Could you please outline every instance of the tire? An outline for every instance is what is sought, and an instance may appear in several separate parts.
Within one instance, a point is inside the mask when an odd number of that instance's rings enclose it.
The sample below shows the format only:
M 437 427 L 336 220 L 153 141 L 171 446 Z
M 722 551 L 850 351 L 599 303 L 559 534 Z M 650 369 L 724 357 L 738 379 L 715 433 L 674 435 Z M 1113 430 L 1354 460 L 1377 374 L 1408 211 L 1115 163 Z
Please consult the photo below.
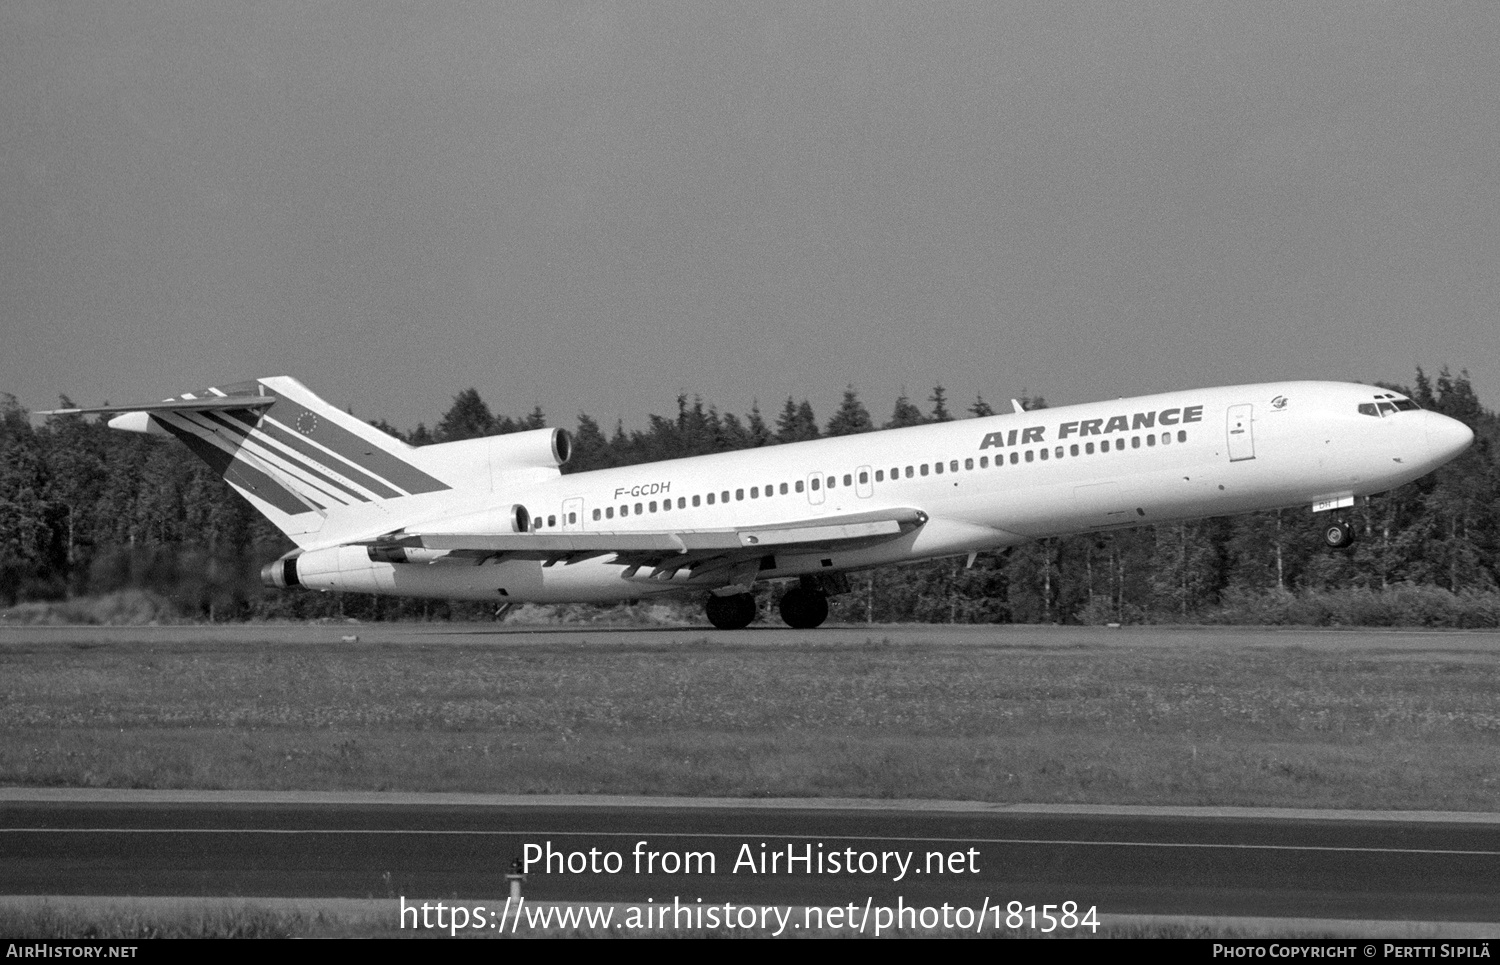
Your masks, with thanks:
M 799 588 L 792 588 L 782 596 L 779 606 L 780 613 L 784 622 L 790 627 L 798 629 L 812 629 L 818 627 L 826 620 L 828 613 L 828 602 L 826 594 L 819 592 L 809 592 Z
M 1347 548 L 1354 540 L 1352 527 L 1346 522 L 1339 520 L 1328 524 L 1323 531 L 1323 541 L 1327 547 L 1335 549 Z
M 750 594 L 737 594 L 728 597 L 710 596 L 707 601 L 706 608 L 707 617 L 713 626 L 722 630 L 734 630 L 746 628 L 757 616 L 757 608 L 754 596 Z

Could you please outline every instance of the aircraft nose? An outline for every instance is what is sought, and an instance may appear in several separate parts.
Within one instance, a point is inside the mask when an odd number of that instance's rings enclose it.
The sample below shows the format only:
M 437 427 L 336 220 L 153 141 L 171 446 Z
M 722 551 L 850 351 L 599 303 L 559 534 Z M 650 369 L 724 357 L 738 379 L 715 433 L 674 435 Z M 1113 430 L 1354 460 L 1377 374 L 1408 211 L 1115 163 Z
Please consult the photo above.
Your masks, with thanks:
M 1426 430 L 1429 449 L 1432 458 L 1439 463 L 1444 463 L 1458 456 L 1472 444 L 1474 437 L 1472 430 L 1465 424 L 1452 418 L 1432 413 Z

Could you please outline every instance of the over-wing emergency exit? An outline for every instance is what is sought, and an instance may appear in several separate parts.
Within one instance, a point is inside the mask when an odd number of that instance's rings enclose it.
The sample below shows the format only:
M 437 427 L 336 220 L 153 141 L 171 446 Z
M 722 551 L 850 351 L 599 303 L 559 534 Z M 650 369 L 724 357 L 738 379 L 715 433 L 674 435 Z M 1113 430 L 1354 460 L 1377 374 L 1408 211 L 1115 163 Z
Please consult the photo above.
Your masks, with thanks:
M 882 565 L 992 550 L 1044 537 L 1303 505 L 1334 513 L 1323 534 L 1330 547 L 1348 545 L 1352 531 L 1335 513 L 1358 498 L 1417 479 L 1456 457 L 1473 441 L 1469 428 L 1386 389 L 1342 382 L 1292 382 L 1203 389 L 928 425 L 565 475 L 570 436 L 553 428 L 413 448 L 326 403 L 293 378 L 275 377 L 194 392 L 161 403 L 62 410 L 54 414 L 113 413 L 112 428 L 176 436 L 298 545 L 261 574 L 273 586 L 513 603 L 609 602 L 664 594 L 701 593 L 711 622 L 721 628 L 744 628 L 757 615 L 752 589 L 761 581 L 790 584 L 779 600 L 781 616 L 791 627 L 816 627 L 826 619 L 829 595 L 847 589 L 847 573 Z

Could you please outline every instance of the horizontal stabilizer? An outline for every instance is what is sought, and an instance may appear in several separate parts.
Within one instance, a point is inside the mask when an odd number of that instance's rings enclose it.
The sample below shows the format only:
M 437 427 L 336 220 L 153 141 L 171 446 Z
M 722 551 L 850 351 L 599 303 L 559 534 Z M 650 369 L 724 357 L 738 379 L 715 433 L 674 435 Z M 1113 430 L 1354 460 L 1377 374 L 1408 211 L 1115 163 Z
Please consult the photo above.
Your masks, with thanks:
M 70 415 L 113 414 L 133 412 L 181 412 L 227 410 L 242 410 L 270 406 L 278 400 L 275 395 L 239 395 L 211 397 L 199 399 L 179 399 L 153 403 L 75 408 L 39 411 L 38 415 Z

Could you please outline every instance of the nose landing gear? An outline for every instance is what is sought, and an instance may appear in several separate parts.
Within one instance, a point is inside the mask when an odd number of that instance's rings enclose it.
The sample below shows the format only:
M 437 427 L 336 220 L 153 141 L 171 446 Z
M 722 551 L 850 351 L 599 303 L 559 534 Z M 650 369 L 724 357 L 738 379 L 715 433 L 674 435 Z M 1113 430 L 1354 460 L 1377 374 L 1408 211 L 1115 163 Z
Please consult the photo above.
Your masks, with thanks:
M 1322 528 L 1322 538 L 1327 548 L 1338 549 L 1346 548 L 1354 542 L 1354 532 L 1350 524 L 1343 520 L 1332 520 Z

